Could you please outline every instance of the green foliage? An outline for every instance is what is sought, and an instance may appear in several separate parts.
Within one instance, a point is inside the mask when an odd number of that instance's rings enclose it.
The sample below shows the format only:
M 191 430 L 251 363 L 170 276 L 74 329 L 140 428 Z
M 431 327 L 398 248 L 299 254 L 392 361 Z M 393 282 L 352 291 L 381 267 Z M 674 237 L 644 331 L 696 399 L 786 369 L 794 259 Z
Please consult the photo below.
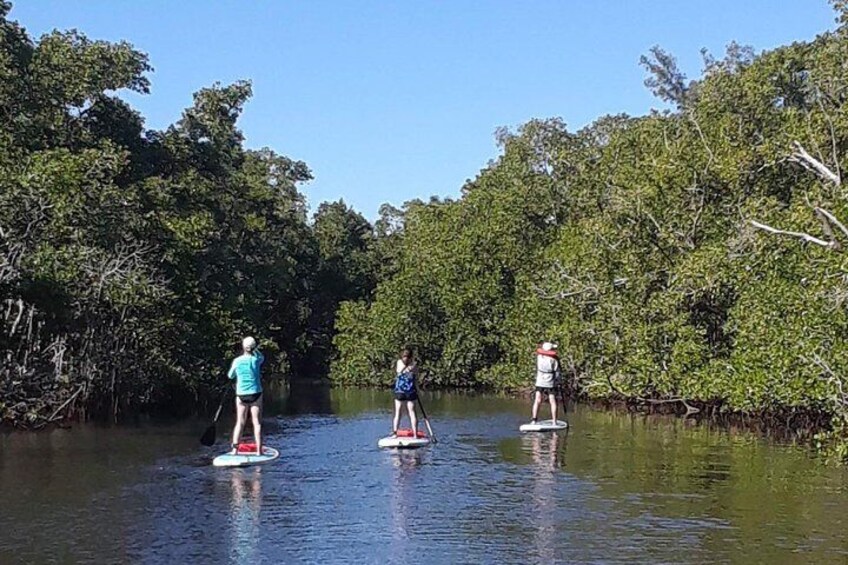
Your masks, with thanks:
M 372 226 L 360 215 L 341 201 L 330 203 L 322 203 L 314 215 L 312 231 L 318 250 L 318 266 L 314 276 L 312 296 L 312 311 L 309 319 L 306 339 L 308 347 L 310 369 L 323 375 L 327 373 L 329 361 L 333 355 L 332 342 L 338 309 L 342 301 L 359 299 L 370 296 L 374 288 L 378 269 L 377 260 L 377 241 Z
M 842 250 L 848 241 L 834 222 L 825 223 L 817 207 L 844 221 L 848 218 L 842 186 L 825 178 L 798 148 L 841 177 L 848 141 L 844 63 L 848 55 L 848 41 L 841 31 L 760 54 L 732 42 L 722 60 L 706 53 L 703 77 L 688 82 L 668 53 L 656 47 L 642 62 L 651 74 L 646 84 L 678 110 L 641 117 L 607 116 L 574 133 L 558 120 L 534 120 L 515 131 L 499 131 L 503 154 L 464 187 L 459 201 L 420 203 L 407 209 L 392 248 L 397 268 L 378 284 L 373 301 L 343 304 L 336 339 L 339 356 L 330 373 L 338 383 L 377 384 L 390 380 L 390 362 L 397 349 L 408 343 L 416 346 L 436 385 L 512 389 L 531 384 L 533 347 L 544 339 L 558 340 L 563 363 L 584 396 L 697 402 L 723 410 L 761 414 L 786 410 L 803 410 L 834 415 L 836 429 L 845 429 L 848 398 L 842 395 L 848 332 L 844 310 L 848 282 Z M 752 221 L 838 243 L 827 247 L 756 229 Z
M 720 60 L 704 52 L 704 72 L 698 80 L 686 80 L 671 55 L 657 47 L 642 62 L 650 73 L 647 86 L 677 109 L 640 117 L 606 116 L 575 132 L 558 119 L 538 119 L 496 134 L 502 152 L 452 200 L 411 201 L 398 208 L 385 204 L 373 226 L 342 201 L 320 205 L 310 223 L 299 184 L 312 178 L 307 165 L 267 150 L 246 151 L 237 121 L 252 93 L 249 81 L 201 89 L 178 122 L 163 131 L 144 131 L 142 117 L 116 94 L 122 90 L 148 92 L 148 57 L 125 43 L 94 42 L 78 32 L 53 32 L 34 42 L 9 16 L 10 4 L 0 1 L 0 287 L 4 319 L 0 340 L 0 419 L 26 425 L 42 423 L 67 400 L 80 409 L 115 415 L 138 406 L 189 406 L 221 382 L 223 368 L 244 333 L 261 337 L 274 373 L 310 375 L 329 369 L 335 383 L 385 385 L 392 380 L 392 360 L 404 345 L 416 348 L 427 385 L 516 389 L 530 384 L 534 346 L 541 340 L 556 340 L 574 388 L 585 397 L 701 403 L 716 410 L 757 414 L 803 411 L 829 415 L 834 421 L 819 439 L 845 454 L 848 402 L 845 392 L 848 280 L 844 252 L 848 239 L 842 171 L 848 143 L 845 2 L 833 1 L 841 28 L 812 40 L 758 54 L 733 42 Z
M 335 204 L 321 208 L 313 231 L 298 184 L 312 178 L 308 166 L 268 150 L 246 151 L 237 121 L 252 92 L 247 81 L 201 89 L 177 123 L 163 131 L 143 131 L 143 119 L 116 95 L 121 90 L 148 92 L 148 57 L 125 43 L 94 42 L 78 32 L 53 32 L 34 42 L 17 23 L 7 19 L 10 4 L 0 3 L 0 210 L 0 296 L 4 318 L 0 352 L 5 360 L 0 372 L 0 420 L 18 425 L 41 425 L 68 399 L 76 411 L 114 416 L 146 405 L 184 411 L 224 382 L 224 368 L 245 333 L 259 336 L 269 359 L 266 372 L 277 375 L 307 374 L 323 366 L 313 349 L 317 335 L 329 344 L 335 307 L 340 300 L 366 297 L 373 288 L 370 225 L 346 207 L 340 214 L 341 236 L 333 233 Z

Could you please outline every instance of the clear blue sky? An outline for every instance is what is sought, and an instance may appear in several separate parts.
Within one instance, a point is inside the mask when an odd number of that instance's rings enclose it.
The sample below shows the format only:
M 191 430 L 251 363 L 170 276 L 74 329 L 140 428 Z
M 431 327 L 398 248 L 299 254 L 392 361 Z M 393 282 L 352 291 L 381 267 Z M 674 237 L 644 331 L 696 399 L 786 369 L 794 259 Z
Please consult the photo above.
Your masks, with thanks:
M 372 220 L 383 201 L 398 205 L 409 199 L 459 195 L 460 187 L 498 154 L 492 135 L 498 126 L 516 126 L 534 117 L 560 116 L 574 130 L 607 113 L 643 114 L 658 104 L 643 85 L 644 73 L 637 60 L 655 43 L 674 53 L 691 79 L 700 73 L 700 47 L 720 56 L 731 39 L 764 50 L 797 40 L 806 40 L 835 26 L 827 0 L 513 0 L 392 1 L 314 0 L 293 1 L 109 0 L 16 0 L 11 15 L 37 37 L 53 29 L 77 28 L 93 39 L 126 40 L 148 53 L 153 66 L 151 95 L 126 97 L 147 118 L 147 127 L 160 129 L 176 121 L 196 90 L 217 81 L 252 79 L 255 93 L 240 122 L 250 148 L 267 147 L 308 163 L 317 179 L 302 187 L 313 210 L 322 201 L 342 198 Z

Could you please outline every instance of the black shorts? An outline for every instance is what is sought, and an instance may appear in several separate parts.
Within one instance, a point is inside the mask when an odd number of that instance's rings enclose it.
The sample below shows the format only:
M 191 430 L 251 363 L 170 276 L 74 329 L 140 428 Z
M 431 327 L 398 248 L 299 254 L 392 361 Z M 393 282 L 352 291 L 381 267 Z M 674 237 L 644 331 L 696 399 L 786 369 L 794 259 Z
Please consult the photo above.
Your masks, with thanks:
M 258 393 L 243 395 L 238 395 L 239 400 L 246 405 L 251 405 L 255 403 L 261 399 L 262 393 Z
M 395 392 L 394 395 L 395 399 L 399 401 L 416 401 L 418 398 L 417 391 L 413 390 L 412 392 L 406 393 Z
M 539 392 L 547 396 L 555 395 L 556 391 L 556 387 L 538 387 L 539 386 L 535 387 L 535 392 Z

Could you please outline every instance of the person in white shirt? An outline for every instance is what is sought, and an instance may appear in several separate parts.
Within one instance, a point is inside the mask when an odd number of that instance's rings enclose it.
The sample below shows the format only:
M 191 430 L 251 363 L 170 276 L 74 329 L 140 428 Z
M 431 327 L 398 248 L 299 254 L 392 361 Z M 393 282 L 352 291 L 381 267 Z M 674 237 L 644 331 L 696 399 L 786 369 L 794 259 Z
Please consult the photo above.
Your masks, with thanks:
M 550 342 L 544 342 L 536 351 L 536 370 L 535 391 L 531 417 L 531 423 L 536 424 L 540 405 L 542 401 L 542 396 L 546 395 L 550 404 L 553 423 L 557 421 L 557 412 L 556 389 L 560 381 L 561 375 L 560 365 L 556 350 L 558 345 Z

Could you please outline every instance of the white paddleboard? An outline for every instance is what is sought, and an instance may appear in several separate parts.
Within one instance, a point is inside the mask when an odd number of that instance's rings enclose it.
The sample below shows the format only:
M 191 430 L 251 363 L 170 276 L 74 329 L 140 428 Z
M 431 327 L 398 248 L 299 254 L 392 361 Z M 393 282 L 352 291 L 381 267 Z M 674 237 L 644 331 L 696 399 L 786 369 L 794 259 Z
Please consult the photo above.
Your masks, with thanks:
M 239 444 L 239 453 L 235 454 L 226 453 L 218 456 L 213 459 L 213 465 L 217 467 L 238 467 L 263 464 L 273 461 L 279 457 L 279 451 L 271 447 L 263 446 L 261 455 L 256 454 L 255 444 Z
M 425 446 L 431 443 L 430 438 L 420 430 L 414 438 L 411 430 L 402 429 L 398 431 L 397 436 L 389 436 L 382 438 L 378 441 L 378 447 L 383 448 L 417 448 Z
M 558 420 L 555 422 L 551 420 L 542 420 L 544 421 L 539 421 L 535 424 L 530 423 L 521 425 L 518 429 L 522 432 L 539 432 L 556 431 L 565 429 L 569 426 L 566 421 Z

